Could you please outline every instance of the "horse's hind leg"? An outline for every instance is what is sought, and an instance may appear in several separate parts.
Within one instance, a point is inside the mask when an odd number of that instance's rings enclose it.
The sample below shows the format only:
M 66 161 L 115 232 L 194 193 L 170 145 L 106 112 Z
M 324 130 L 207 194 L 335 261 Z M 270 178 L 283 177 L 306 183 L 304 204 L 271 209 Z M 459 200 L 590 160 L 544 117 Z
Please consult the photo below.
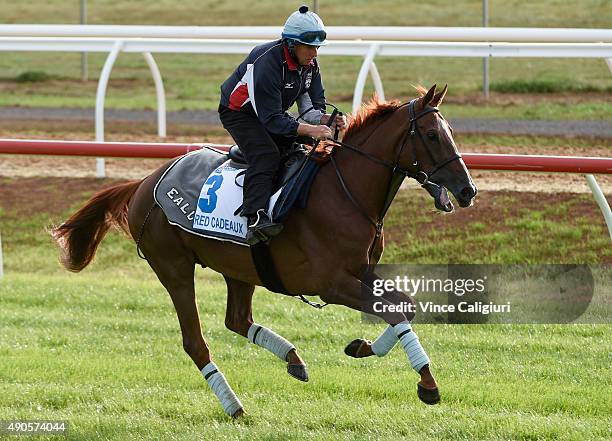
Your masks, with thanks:
M 183 342 L 183 347 L 201 372 L 209 385 L 219 399 L 226 413 L 234 417 L 242 416 L 243 410 L 242 405 L 216 365 L 212 362 L 208 346 L 202 335 L 194 288 L 194 279 L 195 261 L 192 252 L 186 248 L 174 229 L 158 216 L 152 216 L 148 229 L 155 229 L 158 233 L 153 240 L 145 233 L 141 246 L 143 252 L 155 273 L 170 295 L 179 320 Z
M 290 375 L 302 381 L 308 381 L 308 375 L 305 364 L 297 352 L 294 345 L 273 331 L 254 322 L 252 316 L 252 298 L 254 290 L 253 285 L 225 276 L 228 290 L 227 306 L 225 324 L 227 328 L 247 338 L 253 343 L 266 349 L 282 360 L 288 362 L 287 370 Z

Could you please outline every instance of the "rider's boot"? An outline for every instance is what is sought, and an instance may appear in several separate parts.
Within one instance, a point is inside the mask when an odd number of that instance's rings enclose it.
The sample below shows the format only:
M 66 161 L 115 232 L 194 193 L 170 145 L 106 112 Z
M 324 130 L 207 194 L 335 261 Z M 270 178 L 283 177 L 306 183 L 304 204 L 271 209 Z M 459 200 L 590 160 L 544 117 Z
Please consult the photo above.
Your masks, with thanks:
M 256 214 L 248 217 L 248 228 L 246 238 L 248 245 L 254 245 L 261 241 L 265 242 L 282 231 L 283 225 L 279 223 L 274 223 L 264 209 L 259 209 Z

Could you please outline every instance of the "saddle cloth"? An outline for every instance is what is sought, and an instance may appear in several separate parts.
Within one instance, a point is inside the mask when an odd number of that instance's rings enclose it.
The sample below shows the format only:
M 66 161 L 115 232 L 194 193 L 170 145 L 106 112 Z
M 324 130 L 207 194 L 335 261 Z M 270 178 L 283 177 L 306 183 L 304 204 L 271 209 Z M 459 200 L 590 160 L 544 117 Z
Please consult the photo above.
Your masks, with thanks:
M 204 148 L 179 157 L 161 176 L 154 189 L 154 199 L 162 209 L 170 224 L 175 225 L 190 233 L 201 236 L 235 243 L 246 246 L 247 219 L 239 214 L 242 204 L 244 174 L 248 164 L 238 162 L 239 158 L 211 148 Z M 305 152 L 301 150 L 294 150 L 284 160 L 284 164 L 279 173 L 268 208 L 268 213 L 275 222 L 283 222 L 289 214 L 291 207 L 296 206 L 305 209 L 310 188 L 319 168 L 318 164 L 306 157 Z

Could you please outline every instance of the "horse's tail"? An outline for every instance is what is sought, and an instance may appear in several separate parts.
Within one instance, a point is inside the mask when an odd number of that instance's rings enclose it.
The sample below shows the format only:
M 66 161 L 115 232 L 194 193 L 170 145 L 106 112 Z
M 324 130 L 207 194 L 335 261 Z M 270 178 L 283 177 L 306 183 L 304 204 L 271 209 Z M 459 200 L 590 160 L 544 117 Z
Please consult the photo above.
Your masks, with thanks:
M 79 272 L 89 264 L 95 255 L 98 246 L 111 226 L 118 226 L 125 232 L 129 234 L 128 217 L 128 203 L 142 181 L 133 181 L 114 186 L 100 191 L 90 198 L 87 203 L 62 224 L 51 231 L 52 236 L 61 249 L 60 262 L 70 271 Z

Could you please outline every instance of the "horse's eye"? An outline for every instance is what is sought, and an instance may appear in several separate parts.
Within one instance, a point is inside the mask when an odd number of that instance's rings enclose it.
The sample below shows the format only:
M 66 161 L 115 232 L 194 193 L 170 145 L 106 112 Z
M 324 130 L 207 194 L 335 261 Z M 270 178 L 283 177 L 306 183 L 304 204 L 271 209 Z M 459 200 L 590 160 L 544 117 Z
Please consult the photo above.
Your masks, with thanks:
M 434 131 L 431 131 L 427 132 L 427 137 L 432 140 L 436 140 L 438 137 L 437 133 Z

